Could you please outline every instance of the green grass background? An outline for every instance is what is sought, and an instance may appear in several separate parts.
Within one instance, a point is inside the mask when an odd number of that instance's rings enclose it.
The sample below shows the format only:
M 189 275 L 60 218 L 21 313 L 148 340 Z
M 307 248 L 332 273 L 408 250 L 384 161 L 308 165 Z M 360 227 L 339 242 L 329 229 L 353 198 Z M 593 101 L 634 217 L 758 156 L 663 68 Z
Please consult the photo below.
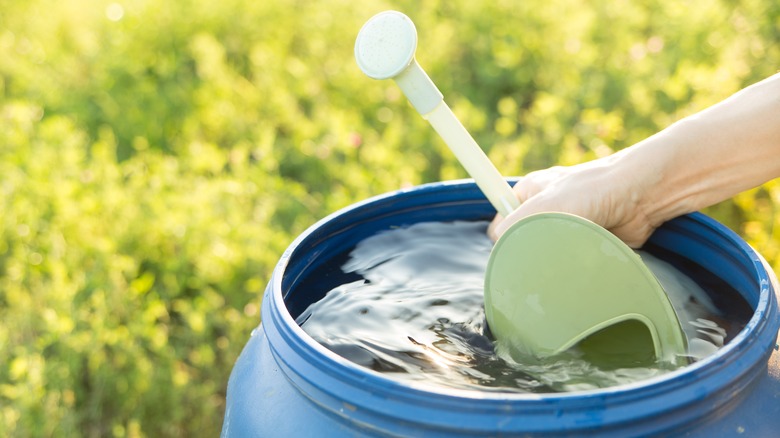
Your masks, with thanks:
M 327 213 L 370 196 L 420 183 L 466 177 L 456 160 L 390 81 L 372 81 L 361 74 L 353 60 L 353 43 L 361 24 L 380 10 L 399 9 L 414 19 L 419 31 L 418 59 L 503 175 L 517 175 L 556 164 L 573 164 L 612 153 L 780 69 L 780 3 L 774 0 L 535 0 L 519 1 L 175 0 L 0 0 L 0 436 L 103 436 L 217 436 L 221 425 L 228 374 L 250 332 L 258 324 L 261 294 L 276 261 L 294 237 Z M 774 181 L 706 211 L 742 235 L 777 268 L 780 187 Z

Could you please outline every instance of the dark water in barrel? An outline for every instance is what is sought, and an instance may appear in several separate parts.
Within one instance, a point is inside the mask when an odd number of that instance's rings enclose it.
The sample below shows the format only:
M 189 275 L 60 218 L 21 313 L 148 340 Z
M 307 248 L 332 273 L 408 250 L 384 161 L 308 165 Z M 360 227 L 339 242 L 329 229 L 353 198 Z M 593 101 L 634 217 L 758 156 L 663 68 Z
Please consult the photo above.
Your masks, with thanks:
M 429 222 L 383 232 L 359 242 L 342 268 L 343 274 L 360 275 L 360 280 L 347 282 L 329 291 L 323 299 L 309 306 L 298 318 L 298 322 L 307 333 L 330 350 L 358 364 L 401 380 L 421 385 L 489 391 L 541 393 L 586 390 L 634 382 L 666 373 L 673 369 L 670 364 L 660 363 L 642 367 L 610 368 L 600 367 L 583 359 L 575 350 L 544 360 L 532 359 L 519 363 L 498 351 L 486 325 L 483 306 L 483 279 L 492 243 L 485 235 L 487 222 Z M 669 295 L 688 338 L 690 361 L 696 361 L 714 352 L 744 327 L 746 320 L 725 314 L 714 306 L 707 293 L 693 281 L 670 265 L 643 252 L 642 257 L 659 279 Z

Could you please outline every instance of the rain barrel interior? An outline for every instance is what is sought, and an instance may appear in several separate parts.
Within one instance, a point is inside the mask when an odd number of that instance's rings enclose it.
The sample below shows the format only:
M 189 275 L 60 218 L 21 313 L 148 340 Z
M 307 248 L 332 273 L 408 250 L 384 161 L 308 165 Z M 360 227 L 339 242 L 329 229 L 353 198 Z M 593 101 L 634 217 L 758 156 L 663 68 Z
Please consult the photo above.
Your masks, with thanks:
M 348 259 L 349 254 L 358 242 L 381 231 L 427 221 L 490 221 L 496 213 L 487 201 L 479 198 L 479 192 L 462 195 L 459 201 L 443 199 L 431 204 L 412 203 L 396 210 L 380 211 L 378 207 L 367 206 L 362 213 L 365 217 L 347 224 L 338 219 L 314 232 L 291 256 L 282 284 L 284 302 L 291 316 L 295 319 L 311 304 L 323 298 L 326 293 L 335 287 L 361 278 L 358 274 L 342 272 L 341 267 Z M 666 223 L 654 233 L 642 249 L 669 263 L 696 282 L 709 294 L 717 308 L 735 320 L 745 322 L 749 319 L 759 298 L 760 291 L 751 272 L 750 260 L 744 260 L 744 254 L 731 249 L 719 232 L 701 227 L 701 221 L 707 218 L 699 213 L 680 217 Z M 474 188 L 464 187 L 465 192 L 474 192 Z
M 301 234 L 281 257 L 263 297 L 261 326 L 254 331 L 232 374 L 222 436 L 243 436 L 282 430 L 289 436 L 343 436 L 344 432 L 372 436 L 556 436 L 644 436 L 695 431 L 695 436 L 729 436 L 734 430 L 774 431 L 780 409 L 775 407 L 780 382 L 776 377 L 775 341 L 780 323 L 774 289 L 776 280 L 759 255 L 732 231 L 699 212 L 677 218 L 657 229 L 643 249 L 675 266 L 709 292 L 716 307 L 746 322 L 746 326 L 715 354 L 673 372 L 628 385 L 565 393 L 523 394 L 422 388 L 399 381 L 353 363 L 319 345 L 296 324 L 295 318 L 334 287 L 359 278 L 342 273 L 341 266 L 357 243 L 381 231 L 422 222 L 485 221 L 492 219 L 496 212 L 471 180 L 427 184 L 371 198 L 331 214 Z M 778 415 L 766 417 L 767 408 Z

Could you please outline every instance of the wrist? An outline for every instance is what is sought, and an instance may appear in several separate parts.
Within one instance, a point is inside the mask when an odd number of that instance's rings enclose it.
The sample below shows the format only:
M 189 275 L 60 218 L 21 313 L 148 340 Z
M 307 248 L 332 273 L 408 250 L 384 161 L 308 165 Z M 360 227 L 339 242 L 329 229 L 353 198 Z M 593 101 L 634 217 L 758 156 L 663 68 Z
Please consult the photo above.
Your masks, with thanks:
M 685 197 L 679 193 L 675 193 L 671 183 L 675 165 L 675 147 L 666 134 L 662 132 L 616 154 L 612 158 L 610 168 L 614 175 L 610 178 L 615 184 L 616 199 L 623 200 L 615 207 L 620 210 L 616 216 L 624 218 L 623 222 L 637 224 L 651 230 L 656 228 L 666 221 L 678 215 L 686 213 L 687 205 Z

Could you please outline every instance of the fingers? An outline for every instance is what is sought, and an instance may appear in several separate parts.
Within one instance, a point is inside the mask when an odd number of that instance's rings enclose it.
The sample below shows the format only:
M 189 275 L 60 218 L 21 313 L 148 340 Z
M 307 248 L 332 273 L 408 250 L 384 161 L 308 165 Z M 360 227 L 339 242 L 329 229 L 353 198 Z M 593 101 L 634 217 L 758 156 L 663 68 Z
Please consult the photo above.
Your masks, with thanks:
M 490 239 L 494 242 L 497 241 L 498 237 L 499 237 L 495 230 L 496 226 L 504 220 L 504 216 L 497 214 L 491 222 L 488 227 L 487 234 Z
M 528 216 L 546 211 L 552 211 L 549 209 L 545 208 L 544 203 L 537 200 L 537 198 L 530 198 L 527 201 L 505 218 L 497 216 L 489 228 L 489 232 L 492 239 L 496 240 L 507 231 L 507 229 L 515 223 Z
M 528 181 L 526 177 L 520 177 L 513 186 L 512 189 L 519 202 L 522 204 L 529 197 L 528 193 L 527 184 Z M 496 226 L 506 219 L 502 214 L 496 214 L 488 227 L 487 233 L 489 238 L 495 242 L 498 238 L 496 231 Z
M 513 190 L 521 203 L 522 203 L 539 193 L 559 179 L 566 173 L 566 168 L 560 166 L 557 166 L 546 169 L 532 172 L 519 179 L 513 187 Z
M 494 242 L 505 232 L 507 228 L 524 217 L 536 211 L 533 205 L 529 206 L 524 205 L 527 201 L 546 189 L 556 178 L 560 177 L 562 167 L 554 167 L 548 169 L 532 172 L 519 179 L 512 188 L 515 195 L 521 204 L 519 208 L 506 217 L 497 214 L 489 225 L 488 230 L 488 235 Z
M 625 242 L 630 247 L 634 249 L 641 248 L 646 242 L 655 230 L 657 228 L 651 225 L 646 221 L 634 220 L 626 224 L 610 228 L 609 231 Z
M 497 241 L 511 226 L 526 217 L 538 213 L 553 211 L 561 211 L 573 214 L 590 219 L 576 209 L 558 208 L 545 208 L 544 204 L 533 199 L 524 204 L 505 218 L 503 216 L 497 215 L 488 227 L 488 235 L 493 241 Z M 647 222 L 637 218 L 636 219 L 624 224 L 614 227 L 606 228 L 623 241 L 630 247 L 634 249 L 641 248 L 652 234 L 656 228 Z
M 659 224 L 652 223 L 636 200 L 641 198 L 642 188 L 637 186 L 631 176 L 614 172 L 611 166 L 612 161 L 596 160 L 590 162 L 568 167 L 556 167 L 529 173 L 515 184 L 513 191 L 522 205 L 505 217 L 496 215 L 488 228 L 488 236 L 495 241 L 503 235 L 513 224 L 530 215 L 546 212 L 560 212 L 572 214 L 585 218 L 607 229 L 633 248 L 641 247 Z

